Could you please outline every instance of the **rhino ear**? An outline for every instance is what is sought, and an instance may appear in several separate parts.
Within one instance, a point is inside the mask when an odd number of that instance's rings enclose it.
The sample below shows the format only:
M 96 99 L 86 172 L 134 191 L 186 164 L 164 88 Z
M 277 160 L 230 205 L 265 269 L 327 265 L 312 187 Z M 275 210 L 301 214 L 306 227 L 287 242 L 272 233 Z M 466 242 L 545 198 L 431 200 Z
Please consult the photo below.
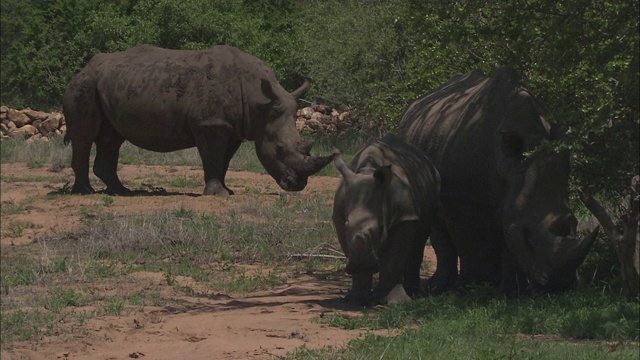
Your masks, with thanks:
M 291 93 L 292 96 L 294 96 L 294 98 L 298 99 L 308 91 L 310 87 L 310 82 L 309 84 L 308 80 L 305 80 L 303 84 L 297 89 L 292 92 Z
M 274 91 L 270 82 L 265 79 L 261 79 L 261 90 L 263 95 L 268 98 L 271 102 L 275 102 L 277 100 L 277 96 Z
M 374 178 L 378 183 L 382 185 L 386 185 L 390 183 L 393 175 L 391 169 L 391 165 L 386 166 L 380 167 L 375 170 L 373 174 Z

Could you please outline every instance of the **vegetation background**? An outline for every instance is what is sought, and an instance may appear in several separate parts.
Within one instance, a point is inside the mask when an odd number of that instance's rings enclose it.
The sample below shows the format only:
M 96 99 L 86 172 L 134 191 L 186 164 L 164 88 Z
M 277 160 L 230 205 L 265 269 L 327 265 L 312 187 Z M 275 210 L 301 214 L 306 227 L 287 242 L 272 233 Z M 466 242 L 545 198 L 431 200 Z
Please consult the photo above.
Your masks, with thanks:
M 545 106 L 551 121 L 569 125 L 573 170 L 572 187 L 584 185 L 615 213 L 632 176 L 639 173 L 639 0 L 512 0 L 397 0 L 391 1 L 359 0 L 245 0 L 1 0 L 0 5 L 0 103 L 18 109 L 25 107 L 46 111 L 60 108 L 66 83 L 95 53 L 119 51 L 143 43 L 178 49 L 202 49 L 218 44 L 234 45 L 258 57 L 274 69 L 285 89 L 297 88 L 305 77 L 314 84 L 306 100 L 318 99 L 337 108 L 349 108 L 356 125 L 353 131 L 363 140 L 394 129 L 405 107 L 414 99 L 444 83 L 453 75 L 479 68 L 488 73 L 501 65 L 512 65 Z M 638 341 L 637 304 L 627 304 L 620 294 L 619 265 L 609 242 L 602 237 L 580 272 L 590 283 L 584 288 L 553 297 L 515 300 L 486 295 L 485 288 L 463 299 L 452 296 L 427 298 L 368 319 L 333 318 L 336 326 L 378 327 L 371 322 L 397 321 L 393 327 L 428 318 L 424 326 L 404 333 L 402 342 L 377 337 L 351 345 L 352 358 L 361 358 L 363 346 L 376 354 L 393 352 L 403 359 L 401 349 L 416 339 L 429 339 L 444 355 L 455 349 L 463 355 L 469 354 L 465 341 L 487 352 L 479 358 L 526 357 L 529 352 L 515 355 L 522 343 L 502 334 L 547 334 L 572 338 Z M 25 161 L 32 167 L 43 166 L 37 156 L 54 156 L 43 162 L 69 164 L 69 150 L 57 141 L 39 144 L 7 141 L 2 143 L 2 163 Z M 21 273 L 34 274 L 32 262 L 16 263 L 12 252 L 2 251 L 2 289 L 23 285 Z M 3 340 L 15 332 L 27 340 L 37 335 L 24 332 L 24 314 L 18 312 L 2 317 Z M 166 158 L 147 160 L 146 153 L 125 144 L 122 159 L 132 162 L 166 163 Z M 190 219 L 199 227 L 211 225 L 191 213 L 166 216 L 172 221 Z M 550 341 L 557 358 L 572 358 L 558 350 L 558 346 L 574 349 L 574 345 Z M 494 353 L 493 338 L 510 343 L 504 353 Z M 2 214 L 19 211 L 20 204 L 3 203 Z M 319 142 L 329 150 L 334 142 L 356 141 L 349 139 L 323 139 Z M 199 163 L 195 152 L 186 160 L 180 156 L 172 163 Z M 589 212 L 574 198 L 575 211 L 585 219 Z M 234 160 L 246 158 L 252 151 L 244 145 Z M 166 255 L 149 255 L 148 264 L 155 264 Z M 62 256 L 59 260 L 62 270 L 71 267 Z M 326 218 L 325 208 L 319 209 L 317 218 Z M 636 342 L 627 348 L 629 354 L 638 349 Z M 281 205 L 267 211 L 274 217 Z M 178 274 L 192 276 L 190 267 Z M 106 208 L 114 200 L 106 196 L 104 202 Z M 98 218 L 89 227 L 110 219 Z M 258 243 L 256 234 L 250 233 L 251 242 Z M 326 237 L 333 237 L 333 230 L 326 228 Z M 424 349 L 423 343 L 415 341 L 417 349 Z M 591 358 L 601 358 L 604 348 Z M 206 231 L 220 231 L 219 225 Z M 175 275 L 167 269 L 168 279 Z
M 371 124 L 378 130 L 393 130 L 404 109 L 413 99 L 442 84 L 453 75 L 479 68 L 488 73 L 500 65 L 513 65 L 547 109 L 549 120 L 569 125 L 573 155 L 574 184 L 585 185 L 607 197 L 619 195 L 638 171 L 639 125 L 639 0 L 573 0 L 569 1 L 531 0 L 512 1 L 474 0 L 315 1 L 311 0 L 66 0 L 52 1 L 30 0 L 2 0 L 1 5 L 1 104 L 19 108 L 28 106 L 41 110 L 59 108 L 66 83 L 95 53 L 119 51 L 143 43 L 178 49 L 203 49 L 220 43 L 236 46 L 262 59 L 275 70 L 285 88 L 295 89 L 305 76 L 313 81 L 311 97 L 318 97 L 336 107 L 350 107 L 360 125 Z

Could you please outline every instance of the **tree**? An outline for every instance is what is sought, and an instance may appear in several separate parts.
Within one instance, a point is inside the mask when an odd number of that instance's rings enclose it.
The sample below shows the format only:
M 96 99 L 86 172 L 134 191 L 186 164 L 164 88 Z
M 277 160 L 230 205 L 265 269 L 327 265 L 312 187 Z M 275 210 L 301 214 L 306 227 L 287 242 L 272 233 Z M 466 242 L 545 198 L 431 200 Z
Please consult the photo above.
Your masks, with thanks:
M 606 210 L 591 195 L 587 194 L 583 188 L 579 188 L 580 199 L 593 214 L 604 229 L 606 235 L 612 243 L 618 257 L 621 267 L 621 275 L 625 292 L 630 301 L 640 302 L 639 291 L 640 293 L 640 214 L 639 208 L 640 202 L 640 176 L 634 176 L 628 191 L 626 210 L 620 218 L 620 224 L 614 224 Z

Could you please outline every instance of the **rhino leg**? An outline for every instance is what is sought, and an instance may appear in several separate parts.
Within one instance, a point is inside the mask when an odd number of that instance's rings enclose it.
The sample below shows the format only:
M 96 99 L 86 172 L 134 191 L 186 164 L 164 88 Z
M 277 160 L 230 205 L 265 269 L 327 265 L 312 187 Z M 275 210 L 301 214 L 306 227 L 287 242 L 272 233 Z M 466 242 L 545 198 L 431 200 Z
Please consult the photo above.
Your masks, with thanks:
M 81 139 L 75 140 L 72 140 L 72 167 L 75 177 L 74 184 L 71 190 L 71 194 L 91 194 L 95 192 L 93 188 L 91 187 L 89 177 L 89 168 L 90 154 L 93 143 L 93 139 L 85 140 L 87 139 Z
M 223 167 L 223 172 L 225 175 L 228 170 L 229 165 L 232 158 L 237 151 L 241 145 L 242 141 L 238 140 L 236 141 L 229 141 L 225 155 L 225 161 Z M 234 195 L 234 191 L 227 187 L 223 176 L 222 183 L 223 187 L 228 191 L 229 195 Z
M 352 274 L 352 286 L 349 292 L 345 297 L 344 300 L 350 304 L 354 305 L 365 306 L 371 306 L 371 291 L 373 280 L 373 274 Z
M 437 265 L 434 273 L 427 283 L 427 287 L 431 293 L 439 293 L 447 290 L 453 287 L 457 279 L 458 273 L 457 265 L 458 259 L 458 255 L 443 220 L 439 220 L 435 225 L 430 236 L 432 246 L 435 252 L 437 260 Z
M 404 276 L 404 284 L 403 282 L 404 289 L 409 296 L 414 297 L 421 293 L 420 280 L 420 272 L 424 256 L 424 249 L 431 230 L 429 225 L 423 225 L 414 235 L 408 249 L 408 256 L 405 263 Z
M 67 133 L 64 139 L 71 142 L 72 150 L 72 167 L 75 177 L 74 184 L 70 193 L 77 194 L 90 194 L 95 192 L 90 184 L 89 175 L 89 168 L 90 154 L 92 146 L 99 133 L 101 124 L 104 120 L 99 107 L 96 102 L 95 84 L 92 77 L 86 71 L 82 71 L 75 77 L 71 81 L 65 93 L 63 104 L 63 108 L 67 125 Z
M 373 303 L 386 303 L 389 296 L 396 302 L 410 299 L 404 291 L 391 294 L 395 287 L 403 284 L 403 279 L 409 257 L 410 251 L 415 251 L 415 247 L 411 245 L 416 242 L 416 236 L 418 236 L 419 224 L 416 220 L 408 222 L 404 222 L 393 227 L 390 231 L 387 238 L 387 242 L 380 251 L 380 270 L 379 281 L 373 292 Z M 409 266 L 413 269 L 414 266 Z
M 352 274 L 352 285 L 350 290 L 344 300 L 350 304 L 357 305 L 367 306 L 371 305 L 371 291 L 373 280 L 373 274 L 361 274 Z M 346 238 L 346 228 L 345 223 L 346 219 L 344 211 L 344 189 L 341 184 L 336 193 L 334 200 L 332 220 L 334 224 L 339 242 L 344 253 L 348 255 L 348 248 Z
M 231 145 L 230 142 L 232 135 L 228 129 L 220 127 L 199 127 L 194 130 L 196 145 L 202 161 L 205 178 L 205 184 L 204 195 L 230 195 L 231 193 L 225 185 L 224 181 L 229 162 L 233 154 L 229 154 L 230 150 L 237 150 L 236 145 Z
M 104 182 L 107 187 L 106 191 L 110 194 L 126 194 L 131 191 L 123 186 L 117 174 L 117 168 L 120 148 L 125 139 L 106 121 L 102 123 L 102 126 L 96 142 L 96 155 L 93 168 L 94 174 Z
M 457 210 L 447 223 L 453 243 L 458 253 L 460 260 L 460 271 L 456 287 L 464 287 L 471 283 L 486 283 L 497 285 L 501 270 L 502 242 L 502 231 L 493 217 L 491 208 L 482 208 L 469 204 L 461 204 L 457 206 Z

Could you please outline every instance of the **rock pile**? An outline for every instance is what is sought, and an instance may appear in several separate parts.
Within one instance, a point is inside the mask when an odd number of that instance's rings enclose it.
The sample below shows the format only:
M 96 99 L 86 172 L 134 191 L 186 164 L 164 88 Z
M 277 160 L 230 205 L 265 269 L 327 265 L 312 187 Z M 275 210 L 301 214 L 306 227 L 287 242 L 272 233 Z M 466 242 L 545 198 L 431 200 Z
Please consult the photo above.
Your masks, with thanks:
M 348 111 L 340 112 L 327 106 L 318 104 L 318 105 L 315 104 L 311 106 L 299 109 L 297 113 L 296 126 L 299 132 L 324 135 L 327 134 L 341 134 L 352 125 L 348 119 L 349 113 Z
M 6 106 L 0 106 L 0 130 L 2 139 L 15 138 L 19 138 L 26 139 L 30 141 L 46 141 L 53 136 L 62 134 L 66 131 L 66 127 L 64 115 L 59 112 L 48 113 L 34 110 L 28 108 L 21 110 L 12 109 Z
M 0 127 L 2 139 L 17 138 L 26 139 L 30 141 L 46 141 L 56 135 L 63 135 L 66 131 L 66 125 L 63 113 L 55 112 L 50 113 L 33 110 L 29 108 L 18 110 L 4 106 L 0 106 Z M 352 125 L 348 118 L 349 111 L 340 112 L 327 106 L 315 104 L 311 106 L 299 109 L 297 113 L 296 126 L 299 132 L 323 135 L 332 134 L 342 134 Z

